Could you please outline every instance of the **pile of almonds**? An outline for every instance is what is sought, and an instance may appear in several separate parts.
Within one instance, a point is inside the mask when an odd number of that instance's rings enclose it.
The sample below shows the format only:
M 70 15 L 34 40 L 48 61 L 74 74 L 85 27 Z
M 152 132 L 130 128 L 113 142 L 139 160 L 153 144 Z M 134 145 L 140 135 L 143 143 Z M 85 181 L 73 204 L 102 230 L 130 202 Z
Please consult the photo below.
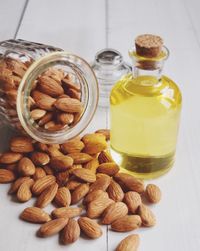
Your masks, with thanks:
M 158 203 L 161 198 L 161 191 L 156 185 L 150 184 L 145 187 L 143 182 L 126 173 L 119 172 L 119 167 L 112 159 L 108 151 L 109 130 L 102 129 L 90 134 L 87 134 L 81 138 L 78 137 L 60 145 L 48 145 L 33 141 L 27 137 L 21 136 L 12 138 L 9 152 L 3 153 L 0 157 L 1 168 L 0 169 L 0 183 L 12 183 L 10 188 L 9 193 L 16 197 L 19 202 L 26 202 L 34 196 L 36 200 L 33 207 L 25 208 L 19 217 L 25 221 L 42 224 L 37 233 L 38 237 L 47 237 L 59 233 L 61 242 L 67 244 L 75 242 L 79 237 L 81 232 L 89 238 L 94 239 L 102 236 L 101 224 L 106 225 L 111 225 L 111 230 L 118 232 L 128 232 L 136 229 L 142 226 L 147 227 L 152 227 L 157 223 L 154 215 L 150 208 L 143 203 L 144 199 L 151 203 Z M 133 234 L 122 240 L 115 251 L 137 251 L 139 244 L 139 235 Z M 49 214 L 43 210 L 51 202 L 56 208 Z M 100 219 L 100 224 L 96 220 L 94 219 Z M 78 220 L 74 219 L 78 216 Z
M 50 68 L 40 75 L 34 83 L 32 87 L 31 95 L 29 96 L 28 103 L 30 111 L 30 117 L 36 122 L 38 126 L 50 131 L 57 131 L 72 126 L 77 123 L 81 116 L 83 109 L 83 105 L 81 101 L 81 89 L 79 84 L 75 83 L 75 77 L 71 74 L 66 74 L 63 69 Z M 0 60 L 0 93 L 3 98 L 0 102 L 2 108 L 11 121 L 18 129 L 22 129 L 17 116 L 16 107 L 16 103 L 18 88 L 21 80 L 31 63 L 29 62 L 24 62 L 10 57 Z

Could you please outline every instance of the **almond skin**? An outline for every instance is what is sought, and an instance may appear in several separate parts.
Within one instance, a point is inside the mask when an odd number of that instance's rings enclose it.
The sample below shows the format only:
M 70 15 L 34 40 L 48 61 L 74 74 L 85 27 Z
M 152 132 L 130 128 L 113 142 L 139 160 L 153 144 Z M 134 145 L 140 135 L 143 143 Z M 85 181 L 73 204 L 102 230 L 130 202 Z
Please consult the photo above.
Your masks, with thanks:
M 79 237 L 80 235 L 80 229 L 79 225 L 77 221 L 73 219 L 69 219 L 69 220 L 67 224 L 64 228 L 61 233 L 61 242 L 64 244 L 74 243 Z
M 12 164 L 17 162 L 24 156 L 20 153 L 10 152 L 5 152 L 7 153 L 3 153 L 0 157 L 0 163 L 5 164 Z
M 19 153 L 28 153 L 33 151 L 34 150 L 33 146 L 32 141 L 30 138 L 24 137 L 15 137 L 11 139 L 10 143 L 10 147 L 11 151 Z
M 74 115 L 70 113 L 61 113 L 57 115 L 57 119 L 59 123 L 66 125 L 68 125 L 72 123 L 74 119 Z
M 56 173 L 55 175 L 56 177 L 56 181 L 59 186 L 60 187 L 64 186 L 68 183 L 69 177 L 69 171 L 67 170 L 68 171 L 60 172 Z
M 161 199 L 161 191 L 159 187 L 153 184 L 148 184 L 146 188 L 145 194 L 147 199 L 150 203 L 158 203 Z
M 98 159 L 95 158 L 93 159 L 82 166 L 86 169 L 88 169 L 95 173 L 96 173 L 96 171 L 99 165 L 99 163 Z
M 91 171 L 87 169 L 81 168 L 77 168 L 79 169 L 75 169 L 73 172 L 73 176 L 74 174 L 75 176 L 83 181 L 91 183 L 96 181 L 96 175 Z
M 98 238 L 102 235 L 102 231 L 99 224 L 87 217 L 80 217 L 78 220 L 79 225 L 81 229 L 87 237 L 90 237 L 88 238 L 94 239 Z
M 35 166 L 32 161 L 29 158 L 25 157 L 24 157 L 19 161 L 18 166 L 18 172 L 23 176 L 29 176 L 34 175 L 35 171 Z
M 37 180 L 34 184 L 32 188 L 32 192 L 36 195 L 38 195 L 42 193 L 47 187 L 51 185 L 56 181 L 55 176 L 51 175 L 46 175 L 48 176 L 45 176 Z
M 156 223 L 156 219 L 152 211 L 146 206 L 142 204 L 141 204 L 138 209 L 138 214 L 140 215 L 142 222 L 143 226 L 150 227 L 154 226 Z
M 51 78 L 47 76 L 41 76 L 39 79 L 38 83 L 38 87 L 41 92 L 51 96 L 54 97 L 60 96 L 60 95 L 64 94 L 64 91 L 62 87 L 58 82 Z
M 116 202 L 122 201 L 124 197 L 124 193 L 121 187 L 118 183 L 113 180 L 111 180 L 110 184 L 107 190 L 108 195 L 110 196 L 108 197 Z
M 55 203 L 60 207 L 69 206 L 71 203 L 71 195 L 69 189 L 65 187 L 60 187 L 58 190 L 54 199 Z
M 40 237 L 48 237 L 54 235 L 58 233 L 65 227 L 68 222 L 68 219 L 66 218 L 60 218 L 58 219 L 57 219 L 49 221 L 48 222 L 43 224 L 38 231 L 37 234 Z
M 125 232 L 134 230 L 140 227 L 142 222 L 140 216 L 136 215 L 127 215 L 125 216 L 120 218 L 111 223 L 111 229 L 118 232 Z
M 116 163 L 112 162 L 108 163 L 110 162 L 106 163 L 104 163 L 100 164 L 97 170 L 97 172 L 106 174 L 110 176 L 114 176 L 115 174 L 119 172 L 119 167 Z
M 20 177 L 22 178 L 18 178 L 14 183 L 13 182 L 10 188 L 8 193 L 11 194 L 12 194 L 16 193 L 23 182 L 28 180 L 31 178 L 27 177 Z
M 88 162 L 92 160 L 92 156 L 88 155 L 90 154 L 82 153 L 69 153 L 71 154 L 66 155 L 70 157 L 74 160 L 74 164 L 83 164 Z
M 33 152 L 31 155 L 31 159 L 35 165 L 37 165 L 41 166 L 45 165 L 49 163 L 50 159 L 48 155 L 48 154 L 41 152 Z
M 82 111 L 82 104 L 79 100 L 72 98 L 58 98 L 55 103 L 56 108 L 64 112 L 71 113 L 78 113 Z
M 113 162 L 113 160 L 109 152 L 107 151 L 103 151 L 99 154 L 98 159 L 100 164 L 109 162 Z
M 138 179 L 137 179 L 131 175 L 124 173 L 117 173 L 114 177 L 114 178 L 117 182 L 121 182 L 128 190 L 134 191 L 139 193 L 143 193 L 144 191 L 145 190 L 143 181 L 142 181 Z
M 70 168 L 73 164 L 73 159 L 71 157 L 67 156 L 57 156 L 52 158 L 50 163 L 52 168 L 56 171 L 64 171 Z
M 93 190 L 95 191 L 91 192 L 85 197 L 83 202 L 85 203 L 83 204 L 87 204 L 95 200 L 100 198 L 104 199 L 108 199 L 109 198 L 107 193 L 101 190 Z
M 101 190 L 106 191 L 108 187 L 109 186 L 111 181 L 110 177 L 106 175 L 103 175 L 95 181 L 90 187 L 90 192 L 92 192 L 96 190 Z
M 140 235 L 135 234 L 131 234 L 133 235 L 130 235 L 125 238 L 120 242 L 115 251 L 137 251 L 139 246 L 140 241 L 139 236 Z
M 13 182 L 16 178 L 14 172 L 10 170 L 4 169 L 0 169 L 0 183 L 5 183 L 3 184 Z
M 31 111 L 30 114 L 32 119 L 34 120 L 38 120 L 42 118 L 44 115 L 45 117 L 46 111 L 46 110 L 39 109 L 35 109 Z
M 71 218 L 76 217 L 80 215 L 81 215 L 82 211 L 82 208 L 78 207 L 63 207 L 55 209 L 52 212 L 52 216 L 55 218 Z
M 43 223 L 47 222 L 51 220 L 50 216 L 43 210 L 39 208 L 35 207 L 30 207 L 25 209 L 24 209 L 20 216 L 21 219 L 28 222 L 37 223 Z
M 46 176 L 46 174 L 43 168 L 39 167 L 37 167 L 36 169 L 35 167 L 35 172 L 33 176 L 33 179 L 36 180 L 37 180 L 45 176 Z
M 91 154 L 95 154 L 100 152 L 106 149 L 107 147 L 107 143 L 105 139 L 105 136 L 101 134 L 94 133 L 92 134 L 86 134 L 82 139 L 83 142 L 85 146 L 83 151 L 86 153 Z
M 139 194 L 136 192 L 130 191 L 126 193 L 125 192 L 124 201 L 126 204 L 128 208 L 130 213 L 135 214 L 138 208 L 142 203 L 141 197 L 140 194 Z
M 82 184 L 80 181 L 75 180 L 71 179 L 73 180 L 69 180 L 67 183 L 66 187 L 71 191 L 75 190 L 78 186 Z
M 121 202 L 115 202 L 117 203 L 113 203 L 106 208 L 103 213 L 102 218 L 102 224 L 107 224 L 107 225 L 111 224 L 111 223 L 119 218 L 124 216 L 127 215 L 128 211 L 128 209 L 125 203 Z
M 17 192 L 17 197 L 18 201 L 22 202 L 26 202 L 31 199 L 32 195 L 31 190 L 32 185 L 34 184 L 34 180 L 30 178 L 29 179 L 24 181 L 20 186 Z
M 105 136 L 106 140 L 110 140 L 110 130 L 108 129 L 100 129 L 94 132 L 96 133 L 103 134 Z
M 64 154 L 73 153 L 77 153 L 81 152 L 84 147 L 84 143 L 81 140 L 77 139 L 72 139 L 61 145 L 61 148 Z
M 87 184 L 82 184 L 80 185 L 73 191 L 71 196 L 72 200 L 72 204 L 76 204 L 77 203 L 86 196 L 89 191 L 89 185 Z
M 32 96 L 38 107 L 47 111 L 51 111 L 53 110 L 53 106 L 56 101 L 57 100 L 48 95 L 36 90 L 35 89 L 32 93 Z
M 41 193 L 36 202 L 36 206 L 42 208 L 46 207 L 48 204 L 52 202 L 57 192 L 58 188 L 58 187 L 57 183 L 55 183 L 53 184 L 48 187 Z

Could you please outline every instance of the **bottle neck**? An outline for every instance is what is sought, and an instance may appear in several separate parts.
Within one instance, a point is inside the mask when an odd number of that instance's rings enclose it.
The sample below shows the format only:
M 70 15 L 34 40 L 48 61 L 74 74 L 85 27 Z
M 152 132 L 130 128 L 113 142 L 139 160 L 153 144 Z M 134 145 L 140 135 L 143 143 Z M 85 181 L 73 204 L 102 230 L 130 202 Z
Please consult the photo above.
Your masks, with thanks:
M 156 69 L 143 69 L 139 68 L 136 64 L 135 66 L 134 64 L 132 72 L 135 79 L 136 78 L 142 76 L 148 76 L 152 77 L 158 81 L 160 80 L 162 75 L 162 71 L 163 67 L 160 67 Z

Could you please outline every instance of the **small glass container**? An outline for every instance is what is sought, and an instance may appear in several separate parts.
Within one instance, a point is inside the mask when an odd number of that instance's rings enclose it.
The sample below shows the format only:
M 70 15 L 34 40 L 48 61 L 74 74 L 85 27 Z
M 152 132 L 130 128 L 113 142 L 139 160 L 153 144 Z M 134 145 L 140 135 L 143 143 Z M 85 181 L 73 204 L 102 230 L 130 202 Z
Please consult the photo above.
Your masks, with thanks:
M 98 102 L 98 84 L 94 72 L 88 63 L 83 59 L 73 54 L 61 50 L 52 46 L 20 40 L 8 40 L 6 41 L 0 42 L 0 114 L 4 116 L 6 122 L 13 127 L 25 132 L 34 139 L 41 142 L 49 144 L 58 143 L 62 143 L 80 134 L 87 126 L 90 122 L 95 112 Z M 30 99 L 29 101 L 30 94 L 36 79 L 51 67 L 63 70 L 66 74 L 70 74 L 78 84 L 81 90 L 81 95 L 80 99 L 83 105 L 83 109 L 81 114 L 77 121 L 71 126 L 64 127 L 55 131 L 50 131 L 38 126 L 32 118 L 31 120 L 29 105 Z M 23 63 L 25 69 L 19 70 L 15 65 L 11 65 L 12 69 L 12 79 L 10 75 L 10 71 L 6 72 L 4 65 L 11 59 L 16 60 Z
M 123 57 L 119 51 L 112 49 L 104 49 L 96 53 L 95 59 L 92 65 L 92 67 L 96 75 L 99 85 L 99 106 L 104 107 L 109 107 L 109 100 L 110 92 L 113 86 L 122 76 L 127 74 L 131 72 L 131 68 L 127 63 L 123 61 Z

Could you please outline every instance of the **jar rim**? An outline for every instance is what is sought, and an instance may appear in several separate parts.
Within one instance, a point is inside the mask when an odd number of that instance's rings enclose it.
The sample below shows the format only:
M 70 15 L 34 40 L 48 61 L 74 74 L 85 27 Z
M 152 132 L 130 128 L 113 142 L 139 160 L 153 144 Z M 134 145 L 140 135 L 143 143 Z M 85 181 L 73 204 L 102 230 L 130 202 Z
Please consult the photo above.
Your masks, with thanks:
M 98 103 L 99 92 L 98 83 L 95 74 L 92 69 L 90 65 L 82 58 L 74 54 L 67 52 L 63 51 L 61 52 L 57 52 L 49 53 L 32 63 L 26 72 L 21 81 L 18 89 L 17 98 L 17 111 L 18 117 L 22 126 L 28 135 L 34 139 L 40 142 L 48 144 L 62 143 L 68 140 L 77 136 L 88 126 L 92 119 L 95 113 Z M 78 74 L 81 79 L 84 89 L 85 93 L 85 97 L 84 110 L 79 121 L 75 125 L 70 128 L 65 128 L 65 127 L 61 130 L 53 132 L 48 130 L 40 130 L 35 126 L 33 124 L 30 119 L 30 112 L 28 108 L 28 97 L 30 93 L 33 81 L 37 79 L 38 75 L 46 70 L 50 67 L 54 66 L 59 64 L 66 66 L 73 66 L 73 71 L 77 70 L 76 74 Z

